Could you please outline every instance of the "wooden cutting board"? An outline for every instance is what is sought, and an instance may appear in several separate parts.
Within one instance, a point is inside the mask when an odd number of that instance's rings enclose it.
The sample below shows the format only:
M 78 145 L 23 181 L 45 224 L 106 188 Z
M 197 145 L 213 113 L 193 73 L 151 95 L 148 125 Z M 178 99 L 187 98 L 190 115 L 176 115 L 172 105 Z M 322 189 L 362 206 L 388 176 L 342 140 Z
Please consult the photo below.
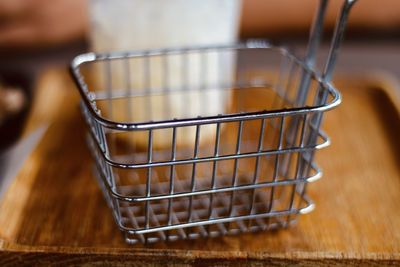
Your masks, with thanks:
M 317 204 L 316 211 L 301 217 L 298 224 L 288 229 L 235 236 L 168 243 L 159 243 L 147 246 L 140 245 L 130 246 L 126 244 L 114 221 L 92 174 L 91 159 L 85 143 L 85 127 L 78 108 L 79 97 L 67 73 L 60 70 L 53 70 L 43 75 L 38 84 L 36 97 L 26 131 L 27 133 L 43 123 L 50 123 L 50 127 L 39 145 L 25 163 L 0 204 L 0 266 L 11 265 L 30 265 L 34 263 L 62 265 L 89 263 L 94 264 L 141 265 L 167 264 L 177 266 L 210 264 L 219 266 L 230 265 L 252 266 L 297 264 L 314 266 L 321 265 L 400 264 L 400 105 L 399 96 L 400 90 L 396 91 L 393 84 L 379 78 L 345 80 L 339 84 L 343 94 L 343 104 L 335 110 L 327 113 L 323 128 L 332 136 L 332 146 L 319 152 L 317 160 L 324 171 L 323 179 L 311 185 L 308 191 Z

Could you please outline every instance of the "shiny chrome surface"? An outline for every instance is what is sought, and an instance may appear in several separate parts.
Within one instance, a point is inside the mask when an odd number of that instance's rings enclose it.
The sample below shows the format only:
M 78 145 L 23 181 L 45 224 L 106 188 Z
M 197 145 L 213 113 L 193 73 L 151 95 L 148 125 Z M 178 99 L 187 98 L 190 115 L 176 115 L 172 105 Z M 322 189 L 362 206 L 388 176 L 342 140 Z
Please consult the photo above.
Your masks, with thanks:
M 322 33 L 322 27 L 327 1 L 321 0 L 310 36 L 308 51 L 304 60 L 300 60 L 284 48 L 273 46 L 262 40 L 255 40 L 236 45 L 126 52 L 117 52 L 101 54 L 87 53 L 76 57 L 71 65 L 71 70 L 82 97 L 82 109 L 89 128 L 88 143 L 96 162 L 95 173 L 112 210 L 117 223 L 126 236 L 127 243 L 166 241 L 233 234 L 286 227 L 295 222 L 298 214 L 306 214 L 315 208 L 306 193 L 306 185 L 320 178 L 323 174 L 314 162 L 314 152 L 330 144 L 329 138 L 320 130 L 323 113 L 339 105 L 341 101 L 340 93 L 330 82 L 349 11 L 355 1 L 345 1 L 332 40 L 330 53 L 322 72 L 315 71 L 315 60 Z M 172 92 L 189 92 L 201 95 L 211 88 L 228 91 L 233 89 L 249 97 L 254 90 L 270 91 L 274 95 L 272 103 L 259 110 L 227 110 L 222 114 L 202 115 L 191 117 L 170 117 L 165 113 L 166 119 L 149 119 L 144 121 L 114 117 L 122 105 L 126 110 L 125 115 L 133 112 L 152 113 L 150 105 L 139 111 L 134 109 L 135 99 L 146 99 L 156 96 L 167 96 Z M 208 62 L 210 52 L 217 59 L 226 52 L 236 59 L 236 76 L 229 81 L 217 80 L 214 84 L 206 83 L 197 87 L 187 83 L 191 69 L 205 70 L 215 66 Z M 164 78 L 162 86 L 152 87 L 150 82 L 145 82 L 141 88 L 132 89 L 132 62 L 140 62 L 145 81 L 149 81 L 155 72 L 162 72 Z M 174 73 L 166 67 L 172 55 L 182 62 L 182 84 L 176 88 L 169 88 L 167 81 Z M 90 84 L 82 69 L 97 63 L 102 78 L 105 85 L 100 89 Z M 125 76 L 125 88 L 113 88 L 115 62 L 119 62 Z M 160 131 L 164 131 L 169 145 L 160 147 L 157 142 Z M 134 147 L 118 139 L 122 136 L 125 140 L 142 139 L 140 147 Z M 192 144 L 181 145 L 178 136 L 190 133 Z M 155 58 L 164 64 L 162 68 L 154 68 L 151 63 Z M 279 64 L 269 68 L 268 63 L 273 56 Z M 207 99 L 199 97 L 200 106 L 207 106 Z M 216 71 L 222 71 L 224 66 L 218 63 Z M 257 60 L 249 55 L 257 51 Z M 189 60 L 193 55 L 201 60 Z M 185 108 L 190 109 L 190 103 L 185 103 Z M 210 139 L 204 147 L 204 138 Z M 203 76 L 200 80 L 208 81 Z

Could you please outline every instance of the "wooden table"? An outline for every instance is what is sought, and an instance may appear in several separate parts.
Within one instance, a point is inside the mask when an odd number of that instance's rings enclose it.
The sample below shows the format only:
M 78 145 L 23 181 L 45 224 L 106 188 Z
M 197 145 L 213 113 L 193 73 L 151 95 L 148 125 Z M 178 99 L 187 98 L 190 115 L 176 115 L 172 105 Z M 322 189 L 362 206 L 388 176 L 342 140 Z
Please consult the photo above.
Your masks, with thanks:
M 0 266 L 11 265 L 30 265 L 34 263 L 65 265 L 85 263 L 130 264 L 139 266 L 159 263 L 179 266 L 212 264 L 253 266 L 294 264 L 301 265 L 321 265 L 400 264 L 400 132 L 399 99 L 390 83 L 380 83 L 381 79 L 370 78 L 368 82 L 347 81 L 341 83 L 344 101 L 339 108 L 327 114 L 324 127 L 331 136 L 333 145 L 318 154 L 318 161 L 324 172 L 324 178 L 309 187 L 311 196 L 317 204 L 316 210 L 310 214 L 302 216 L 298 224 L 291 229 L 226 237 L 169 243 L 159 243 L 149 246 L 125 244 L 91 172 L 91 159 L 85 144 L 84 125 L 77 105 L 79 97 L 67 73 L 59 70 L 46 73 L 39 81 L 37 95 L 27 128 L 27 132 L 47 121 L 51 124 L 42 141 L 25 163 L 0 204 Z

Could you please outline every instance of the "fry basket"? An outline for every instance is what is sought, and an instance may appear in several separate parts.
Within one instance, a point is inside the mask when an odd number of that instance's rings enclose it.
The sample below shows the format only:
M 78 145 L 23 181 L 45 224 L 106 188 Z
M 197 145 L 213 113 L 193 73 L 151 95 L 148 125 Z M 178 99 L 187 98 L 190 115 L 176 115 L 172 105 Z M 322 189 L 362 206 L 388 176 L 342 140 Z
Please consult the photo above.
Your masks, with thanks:
M 311 31 L 305 59 L 299 59 L 283 47 L 274 46 L 263 40 L 255 40 L 233 45 L 94 54 L 88 53 L 77 56 L 71 64 L 71 70 L 82 98 L 81 106 L 88 128 L 88 144 L 95 160 L 94 172 L 116 220 L 128 243 L 166 241 L 216 236 L 286 227 L 294 223 L 299 215 L 312 211 L 315 205 L 305 192 L 307 184 L 320 178 L 322 173 L 313 160 L 315 151 L 329 145 L 329 138 L 320 128 L 324 112 L 336 107 L 341 101 L 340 94 L 330 81 L 349 11 L 355 1 L 345 1 L 338 18 L 328 57 L 323 72 L 315 71 L 315 60 L 319 44 L 327 1 L 321 0 Z

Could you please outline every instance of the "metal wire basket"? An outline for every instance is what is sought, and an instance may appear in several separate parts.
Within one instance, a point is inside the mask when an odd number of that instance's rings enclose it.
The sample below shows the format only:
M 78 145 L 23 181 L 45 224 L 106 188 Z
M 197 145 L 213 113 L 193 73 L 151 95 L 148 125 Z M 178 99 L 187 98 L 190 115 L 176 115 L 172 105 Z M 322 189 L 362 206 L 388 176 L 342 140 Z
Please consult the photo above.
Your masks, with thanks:
M 231 46 L 154 50 L 150 51 L 100 54 L 88 53 L 76 57 L 72 63 L 72 72 L 82 97 L 82 110 L 89 128 L 88 142 L 95 159 L 95 172 L 118 225 L 125 234 L 128 243 L 208 237 L 285 227 L 296 221 L 297 215 L 309 212 L 315 207 L 305 192 L 307 184 L 321 178 L 321 172 L 314 162 L 314 151 L 327 146 L 330 140 L 320 129 L 322 114 L 338 105 L 341 100 L 340 93 L 329 83 L 348 13 L 354 1 L 346 1 L 340 14 L 324 72 L 319 75 L 314 69 L 315 57 L 321 34 L 323 19 L 327 1 L 322 0 L 310 36 L 309 46 L 305 60 L 300 60 L 284 48 L 274 46 L 259 40 Z

